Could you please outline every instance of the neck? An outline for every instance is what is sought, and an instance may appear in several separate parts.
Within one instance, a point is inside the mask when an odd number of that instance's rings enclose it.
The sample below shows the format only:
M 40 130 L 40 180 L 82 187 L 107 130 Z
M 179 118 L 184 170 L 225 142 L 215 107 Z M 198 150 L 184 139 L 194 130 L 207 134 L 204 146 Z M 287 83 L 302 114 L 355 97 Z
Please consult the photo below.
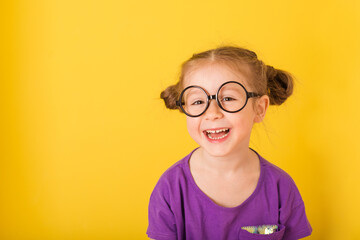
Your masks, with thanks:
M 220 176 L 226 176 L 230 177 L 236 174 L 241 173 L 248 170 L 253 167 L 255 162 L 254 160 L 258 158 L 255 152 L 251 150 L 246 146 L 233 153 L 229 155 L 223 156 L 213 156 L 200 147 L 198 152 L 198 156 L 199 162 L 206 170 L 213 174 Z

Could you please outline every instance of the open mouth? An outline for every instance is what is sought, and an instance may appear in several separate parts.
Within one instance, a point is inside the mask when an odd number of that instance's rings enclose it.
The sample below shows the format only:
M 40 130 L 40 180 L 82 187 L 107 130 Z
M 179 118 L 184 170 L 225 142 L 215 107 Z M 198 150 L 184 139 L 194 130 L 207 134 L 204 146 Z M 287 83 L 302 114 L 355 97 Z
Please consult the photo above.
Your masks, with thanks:
M 222 128 L 224 129 L 210 130 L 205 130 L 204 132 L 207 136 L 209 139 L 213 140 L 217 140 L 225 138 L 229 133 L 230 129 L 228 128 Z

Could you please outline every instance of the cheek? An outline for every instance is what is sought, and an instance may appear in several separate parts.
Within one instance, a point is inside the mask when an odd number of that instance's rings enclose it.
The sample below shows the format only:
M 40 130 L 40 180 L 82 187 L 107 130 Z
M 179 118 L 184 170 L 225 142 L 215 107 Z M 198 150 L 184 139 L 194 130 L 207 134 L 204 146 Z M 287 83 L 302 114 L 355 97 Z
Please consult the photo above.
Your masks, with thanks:
M 233 119 L 233 121 L 232 121 L 235 128 L 239 131 L 243 132 L 247 132 L 247 133 L 251 132 L 253 125 L 253 121 L 252 116 L 246 116 L 242 115 L 238 117 Z
M 198 138 L 199 138 L 200 126 L 200 124 L 198 120 L 194 118 L 188 117 L 187 118 L 187 128 L 189 133 L 191 137 L 195 140 Z

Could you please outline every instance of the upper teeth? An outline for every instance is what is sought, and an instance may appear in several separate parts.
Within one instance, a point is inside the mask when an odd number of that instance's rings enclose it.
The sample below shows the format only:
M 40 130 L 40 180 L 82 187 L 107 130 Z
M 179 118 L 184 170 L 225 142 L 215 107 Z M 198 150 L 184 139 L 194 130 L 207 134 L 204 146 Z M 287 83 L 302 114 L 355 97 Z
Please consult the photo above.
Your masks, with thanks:
M 207 133 L 218 133 L 223 132 L 229 129 L 225 128 L 224 129 L 214 130 L 206 130 Z

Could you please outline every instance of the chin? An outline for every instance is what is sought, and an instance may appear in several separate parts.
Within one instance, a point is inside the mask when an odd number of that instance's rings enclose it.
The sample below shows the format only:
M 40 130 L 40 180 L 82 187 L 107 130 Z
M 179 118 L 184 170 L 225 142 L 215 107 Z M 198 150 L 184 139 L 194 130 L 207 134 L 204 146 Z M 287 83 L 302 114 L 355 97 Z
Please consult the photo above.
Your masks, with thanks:
M 227 149 L 225 149 L 221 147 L 203 147 L 204 151 L 208 154 L 214 157 L 224 157 L 228 155 L 229 155 L 230 151 Z

